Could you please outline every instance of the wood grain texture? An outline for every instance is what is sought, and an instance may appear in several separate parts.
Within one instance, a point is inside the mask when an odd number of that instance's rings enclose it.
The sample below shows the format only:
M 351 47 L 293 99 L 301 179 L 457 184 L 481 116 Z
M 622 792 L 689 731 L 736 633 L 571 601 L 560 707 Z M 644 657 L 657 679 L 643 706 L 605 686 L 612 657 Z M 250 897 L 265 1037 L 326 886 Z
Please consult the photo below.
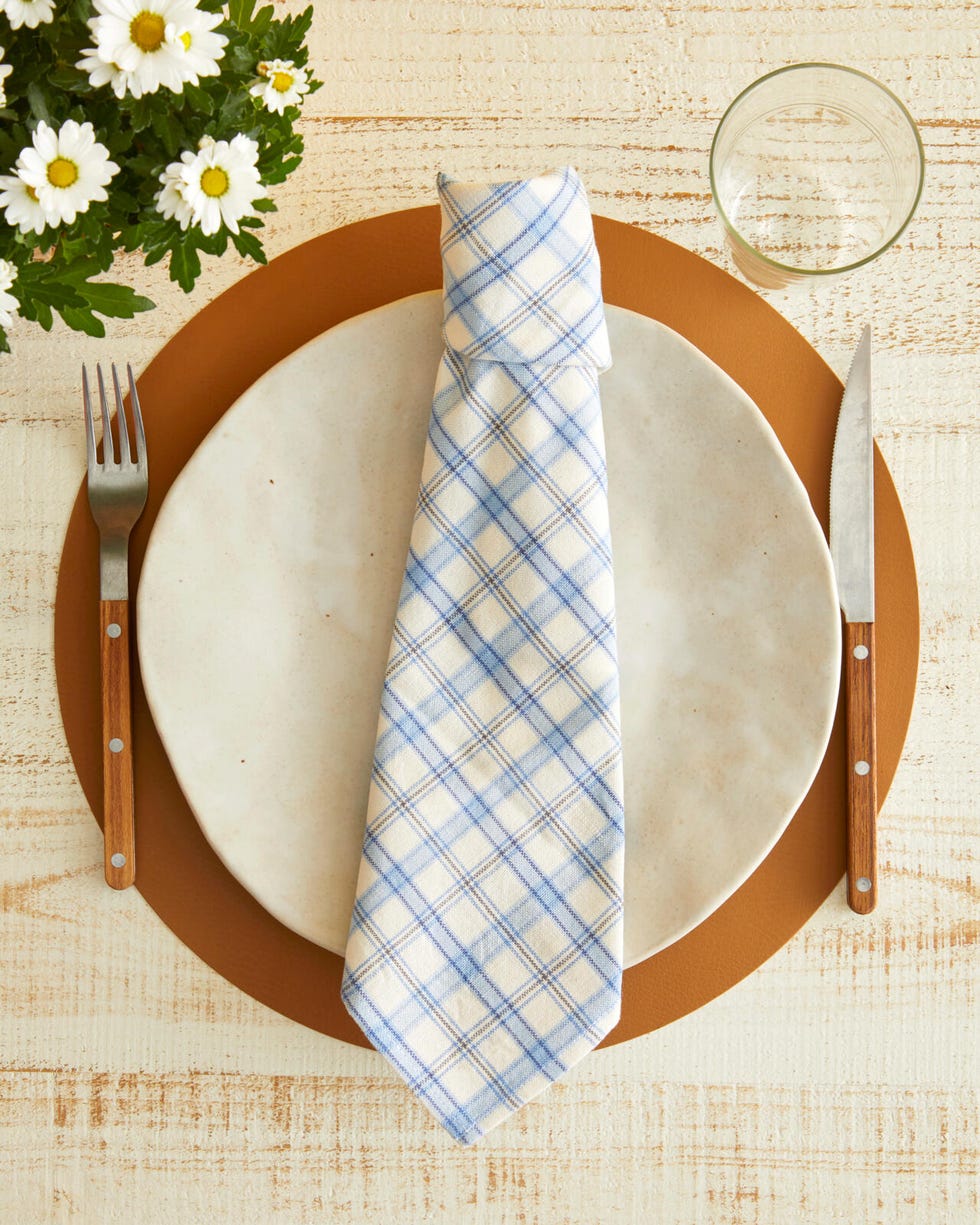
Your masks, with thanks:
M 873 912 L 877 903 L 878 882 L 876 829 L 878 806 L 876 735 L 876 652 L 874 623 L 847 622 L 844 626 L 843 644 L 844 668 L 844 696 L 847 725 L 847 812 L 846 893 L 848 904 L 855 913 L 867 915 Z
M 977 1027 L 980 686 L 980 375 L 975 322 L 980 315 L 978 13 L 967 0 L 919 4 L 865 0 L 704 2 L 517 0 L 474 6 L 449 0 L 318 1 L 310 50 L 324 88 L 305 104 L 305 165 L 278 191 L 267 242 L 273 256 L 324 230 L 385 210 L 430 203 L 437 170 L 466 175 L 522 174 L 573 161 L 598 212 L 649 228 L 731 269 L 711 207 L 706 161 L 714 125 L 732 96 L 763 71 L 797 60 L 836 59 L 872 73 L 899 93 L 920 124 L 928 162 L 921 210 L 896 247 L 858 276 L 812 292 L 768 295 L 841 375 L 864 323 L 874 320 L 876 435 L 906 508 L 919 573 L 922 637 L 919 689 L 904 759 L 878 818 L 880 904 L 867 918 L 849 912 L 842 888 L 779 955 L 729 993 L 674 1026 L 595 1056 L 473 1150 L 457 1149 L 372 1052 L 357 1051 L 293 1025 L 230 988 L 173 938 L 134 890 L 109 891 L 102 880 L 102 837 L 75 781 L 60 724 L 53 671 L 52 604 L 64 526 L 86 467 L 78 371 L 112 350 L 140 369 L 185 320 L 250 268 L 236 257 L 213 261 L 190 298 L 130 256 L 122 276 L 159 304 L 135 322 L 109 322 L 107 339 L 15 327 L 12 357 L 0 358 L 0 1119 L 0 1221 L 10 1225 L 359 1222 L 572 1225 L 749 1225 L 970 1225 L 980 1218 Z
M 100 636 L 104 799 L 103 803 L 104 871 L 107 884 L 114 889 L 128 888 L 135 881 L 135 852 L 130 655 L 131 648 L 129 600 L 105 600 L 100 602 Z

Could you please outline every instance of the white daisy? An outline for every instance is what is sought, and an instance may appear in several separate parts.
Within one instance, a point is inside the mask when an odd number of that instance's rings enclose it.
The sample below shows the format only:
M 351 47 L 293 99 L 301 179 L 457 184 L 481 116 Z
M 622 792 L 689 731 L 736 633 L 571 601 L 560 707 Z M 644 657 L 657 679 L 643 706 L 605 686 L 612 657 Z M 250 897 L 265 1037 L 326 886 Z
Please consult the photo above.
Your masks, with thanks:
M 240 133 L 230 141 L 215 141 L 208 136 L 202 139 L 197 153 L 183 152 L 180 161 L 169 164 L 160 179 L 164 186 L 157 200 L 158 209 L 166 215 L 175 216 L 185 230 L 189 224 L 199 225 L 204 235 L 213 235 L 224 223 L 232 233 L 239 233 L 238 220 L 249 212 L 254 201 L 264 195 L 257 166 L 258 143 Z
M 42 121 L 34 132 L 31 146 L 22 150 L 15 167 L 16 174 L 34 195 L 48 225 L 72 223 L 78 214 L 85 212 L 93 201 L 105 201 L 108 197 L 105 187 L 120 168 L 110 160 L 108 149 L 96 141 L 93 124 L 68 120 L 57 131 Z M 23 231 L 37 226 L 18 223 Z
M 17 267 L 8 261 L 0 258 L 0 327 L 5 329 L 10 327 L 18 311 L 19 304 L 17 298 L 7 292 L 13 286 L 17 273 Z
M 5 13 L 12 28 L 17 29 L 24 25 L 32 29 L 43 23 L 49 23 L 53 20 L 54 8 L 54 0 L 0 0 L 0 11 Z
M 261 99 L 268 110 L 282 114 L 286 105 L 300 105 L 304 94 L 309 92 L 308 76 L 306 70 L 290 61 L 276 59 L 270 61 L 259 63 L 257 69 L 260 79 L 251 86 L 250 93 Z
M 3 62 L 4 48 L 0 46 L 0 107 L 6 106 L 7 100 L 4 85 L 5 78 L 13 71 L 12 66 Z
M 138 98 L 164 87 L 179 94 L 186 83 L 197 84 L 202 76 L 217 75 L 220 71 L 217 61 L 223 56 L 227 38 L 213 31 L 223 18 L 221 14 L 200 11 L 191 0 L 93 0 L 97 15 L 88 22 L 96 47 L 86 48 L 76 66 L 88 74 L 91 84 L 97 88 L 109 83 L 118 98 L 123 98 L 127 92 Z

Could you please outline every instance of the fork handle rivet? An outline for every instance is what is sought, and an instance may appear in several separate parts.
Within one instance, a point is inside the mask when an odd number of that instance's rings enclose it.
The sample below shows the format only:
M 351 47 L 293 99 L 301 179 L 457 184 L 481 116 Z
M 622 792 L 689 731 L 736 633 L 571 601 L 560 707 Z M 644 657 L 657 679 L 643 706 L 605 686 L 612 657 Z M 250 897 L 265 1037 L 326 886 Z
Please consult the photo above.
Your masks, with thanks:
M 120 637 L 122 632 L 120 625 L 112 621 L 106 628 L 107 636 L 113 639 Z
M 124 744 L 120 738 L 111 738 L 108 744 L 109 750 L 114 753 L 118 753 L 122 751 Z

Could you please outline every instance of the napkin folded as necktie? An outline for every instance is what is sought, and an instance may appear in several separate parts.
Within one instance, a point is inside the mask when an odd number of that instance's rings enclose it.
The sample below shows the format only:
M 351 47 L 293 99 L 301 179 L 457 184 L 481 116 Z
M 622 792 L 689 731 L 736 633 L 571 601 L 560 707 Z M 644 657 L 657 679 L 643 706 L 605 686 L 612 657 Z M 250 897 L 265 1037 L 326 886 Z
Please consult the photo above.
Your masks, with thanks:
M 347 948 L 342 998 L 362 1029 L 454 1137 L 469 1144 L 545 1088 L 593 1049 L 619 1018 L 621 996 L 623 821 L 619 693 L 605 461 L 597 375 L 610 361 L 591 213 L 578 174 L 570 168 L 525 181 L 473 186 L 441 177 L 445 352 L 438 375 L 410 548 L 384 684 L 363 852 Z

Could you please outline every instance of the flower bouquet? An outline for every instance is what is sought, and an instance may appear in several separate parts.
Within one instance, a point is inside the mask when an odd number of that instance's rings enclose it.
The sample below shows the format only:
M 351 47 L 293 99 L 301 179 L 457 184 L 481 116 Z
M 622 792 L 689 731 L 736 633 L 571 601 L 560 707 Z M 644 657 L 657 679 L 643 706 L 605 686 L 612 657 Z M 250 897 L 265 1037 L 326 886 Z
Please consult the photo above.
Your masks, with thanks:
M 50 330 L 55 312 L 70 327 L 95 336 L 105 335 L 101 317 L 129 317 L 154 305 L 130 287 L 97 279 L 112 267 L 116 251 L 140 251 L 147 265 L 169 258 L 169 276 L 189 293 L 201 272 L 201 253 L 220 256 L 231 242 L 240 254 L 263 264 L 262 214 L 276 211 L 266 189 L 284 180 L 300 163 L 304 141 L 293 129 L 305 96 L 320 86 L 308 73 L 304 40 L 313 19 L 312 5 L 299 15 L 276 19 L 272 4 L 256 9 L 256 0 L 233 0 L 226 8 L 215 0 L 0 0 L 0 352 L 9 350 L 6 333 L 16 314 Z

